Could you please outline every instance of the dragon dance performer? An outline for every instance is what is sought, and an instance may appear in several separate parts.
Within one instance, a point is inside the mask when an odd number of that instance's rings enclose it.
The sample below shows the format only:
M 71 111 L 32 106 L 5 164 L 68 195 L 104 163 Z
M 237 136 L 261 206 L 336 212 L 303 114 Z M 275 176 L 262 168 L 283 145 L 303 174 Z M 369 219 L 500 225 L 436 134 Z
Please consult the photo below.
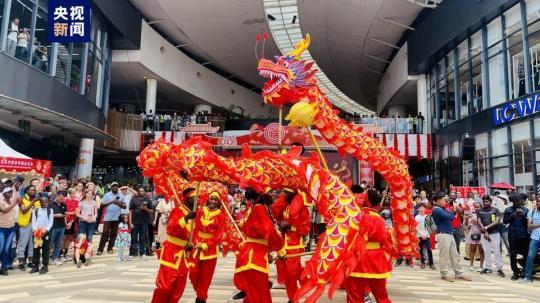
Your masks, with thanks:
M 302 196 L 289 189 L 285 189 L 285 194 L 280 196 L 271 207 L 272 214 L 277 223 L 284 238 L 284 245 L 278 254 L 280 259 L 275 262 L 279 272 L 283 274 L 286 290 L 289 302 L 293 302 L 298 286 L 303 269 L 301 262 L 301 257 L 290 257 L 286 258 L 287 255 L 301 254 L 306 250 L 303 242 L 303 237 L 309 233 L 310 227 L 310 220 L 309 212 L 305 204 Z
M 388 233 L 383 220 L 376 209 L 379 205 L 381 201 L 380 195 L 374 189 L 368 189 L 365 202 L 370 207 L 362 207 L 365 215 L 363 224 L 366 226 L 368 238 L 365 254 L 362 258 L 358 260 L 358 264 L 356 268 L 346 280 L 344 284 L 347 291 L 347 303 L 353 303 L 364 302 L 364 297 L 367 287 L 369 287 L 377 302 L 380 303 L 391 303 L 386 288 L 386 281 L 392 270 L 392 260 L 390 255 L 386 250 L 392 248 L 384 246 L 390 245 L 390 241 Z
M 221 205 L 220 196 L 217 192 L 211 192 L 207 204 L 198 211 L 196 222 L 196 249 L 193 257 L 195 260 L 195 267 L 190 272 L 189 277 L 194 289 L 196 293 L 196 303 L 205 303 L 208 298 L 208 290 L 211 284 L 217 262 L 218 254 L 218 246 L 221 241 L 225 227 L 225 217 L 220 208 Z
M 255 192 L 251 190 L 246 192 L 246 199 L 252 199 L 256 201 L 254 206 L 248 210 L 246 217 L 240 225 L 243 233 L 246 237 L 246 241 L 241 248 L 237 256 L 234 280 L 236 287 L 246 293 L 243 303 L 272 303 L 268 280 L 269 276 L 269 263 L 268 256 L 270 251 L 279 251 L 283 246 L 283 240 L 274 228 L 274 225 L 269 214 L 268 207 L 272 202 L 271 196 L 267 194 L 260 196 Z
M 156 278 L 156 288 L 153 294 L 151 303 L 162 303 L 166 302 L 177 303 L 183 294 L 186 285 L 188 274 L 188 268 L 192 266 L 187 260 L 186 252 L 193 248 L 187 246 L 190 232 L 193 223 L 188 221 L 196 218 L 196 212 L 191 212 L 196 196 L 196 189 L 190 188 L 183 192 L 184 203 L 176 206 L 169 216 L 169 222 L 167 228 L 167 232 L 168 238 L 163 244 L 160 255 L 160 266 L 158 274 Z

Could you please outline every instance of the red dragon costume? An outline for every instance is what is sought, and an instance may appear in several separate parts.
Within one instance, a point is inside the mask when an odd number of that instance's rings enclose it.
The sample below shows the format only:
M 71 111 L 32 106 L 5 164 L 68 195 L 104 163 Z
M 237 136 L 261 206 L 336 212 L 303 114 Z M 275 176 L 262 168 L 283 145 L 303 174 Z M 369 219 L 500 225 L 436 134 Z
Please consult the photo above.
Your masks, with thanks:
M 196 303 L 205 303 L 208 298 L 208 290 L 211 284 L 217 262 L 219 251 L 218 245 L 221 241 L 225 227 L 225 216 L 219 208 L 213 210 L 208 206 L 203 206 L 198 212 L 196 220 L 196 249 L 193 255 L 195 266 L 190 272 L 189 277 L 197 296 Z M 216 199 L 219 201 L 221 198 L 217 192 L 212 192 L 209 196 L 209 200 Z
M 268 284 L 269 264 L 268 256 L 270 251 L 277 251 L 281 249 L 283 245 L 283 240 L 277 232 L 269 215 L 266 205 L 258 203 L 248 210 L 248 214 L 241 224 L 242 231 L 246 237 L 246 242 L 240 250 L 237 256 L 234 280 L 236 287 L 246 293 L 243 303 L 271 303 L 272 301 Z
M 366 249 L 364 255 L 360 258 L 356 267 L 346 280 L 344 286 L 347 291 L 347 303 L 363 302 L 365 293 L 369 288 L 376 299 L 378 303 L 391 303 L 386 288 L 386 281 L 389 277 L 392 270 L 392 257 L 391 253 L 393 250 L 392 241 L 385 225 L 384 221 L 377 210 L 371 207 L 380 203 L 380 196 L 377 194 L 370 196 L 362 193 L 364 204 L 369 207 L 363 207 L 365 216 L 364 220 L 368 227 L 366 227 L 367 239 Z M 371 199 L 378 200 L 372 203 Z
M 153 294 L 152 303 L 164 303 L 166 302 L 177 303 L 182 296 L 185 288 L 188 276 L 188 269 L 193 265 L 187 260 L 186 248 L 193 223 L 189 221 L 189 218 L 194 216 L 185 205 L 179 205 L 173 210 L 169 216 L 169 222 L 167 228 L 168 239 L 164 242 L 160 252 L 159 258 L 160 266 L 156 279 L 156 288 Z M 195 189 L 185 194 L 184 201 L 195 198 Z M 194 201 L 189 201 L 188 206 Z
M 304 198 L 299 194 L 288 191 L 285 195 L 281 195 L 274 203 L 271 207 L 272 214 L 275 220 L 282 230 L 282 235 L 284 239 L 284 245 L 278 255 L 286 259 L 276 261 L 277 271 L 282 273 L 288 298 L 292 302 L 295 298 L 303 269 L 300 256 L 292 257 L 287 257 L 289 256 L 303 253 L 305 250 L 305 246 L 303 242 L 303 237 L 309 233 L 310 225 L 310 221 L 309 212 L 305 204 Z

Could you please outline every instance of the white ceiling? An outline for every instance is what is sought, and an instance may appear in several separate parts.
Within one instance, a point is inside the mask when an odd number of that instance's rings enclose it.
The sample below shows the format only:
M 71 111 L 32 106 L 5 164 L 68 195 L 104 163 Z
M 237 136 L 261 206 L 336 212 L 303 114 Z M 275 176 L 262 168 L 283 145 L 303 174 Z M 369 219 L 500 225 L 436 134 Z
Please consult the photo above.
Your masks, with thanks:
M 376 106 L 377 87 L 388 64 L 374 58 L 390 61 L 395 49 L 384 44 L 396 45 L 408 29 L 395 24 L 410 25 L 423 7 L 406 0 L 297 0 L 302 33 L 311 33 L 312 40 L 310 52 L 322 70 L 341 91 L 364 107 L 374 110 Z M 213 65 L 239 79 L 259 88 L 264 81 L 257 73 L 254 51 L 255 35 L 264 32 L 270 32 L 263 5 L 263 0 L 228 0 L 224 1 L 176 0 L 130 0 L 146 19 L 166 35 L 169 40 L 201 58 L 206 64 Z M 279 54 L 279 49 L 271 36 L 266 45 L 266 58 Z M 278 0 L 284 4 L 288 0 Z

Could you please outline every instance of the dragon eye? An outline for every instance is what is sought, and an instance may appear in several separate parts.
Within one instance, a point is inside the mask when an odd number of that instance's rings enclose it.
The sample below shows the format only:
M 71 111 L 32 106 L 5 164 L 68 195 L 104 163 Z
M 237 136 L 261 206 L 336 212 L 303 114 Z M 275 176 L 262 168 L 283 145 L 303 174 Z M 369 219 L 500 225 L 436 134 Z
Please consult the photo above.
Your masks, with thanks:
M 281 64 L 285 67 L 288 67 L 289 65 L 289 63 L 285 61 Z

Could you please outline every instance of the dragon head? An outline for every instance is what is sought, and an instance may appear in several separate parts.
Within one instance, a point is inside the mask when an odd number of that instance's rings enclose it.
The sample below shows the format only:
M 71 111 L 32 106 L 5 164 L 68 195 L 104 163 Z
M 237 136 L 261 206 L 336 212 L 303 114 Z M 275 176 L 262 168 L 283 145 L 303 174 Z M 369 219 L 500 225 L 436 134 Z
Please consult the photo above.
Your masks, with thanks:
M 280 106 L 287 103 L 293 103 L 297 101 L 312 87 L 317 83 L 314 77 L 317 70 L 312 68 L 314 62 L 301 59 L 300 55 L 309 47 L 310 41 L 310 37 L 308 33 L 305 38 L 299 42 L 293 51 L 283 56 L 276 56 L 276 62 L 263 58 L 259 60 L 258 67 L 259 74 L 267 80 L 262 90 L 262 94 L 265 102 L 276 106 Z

